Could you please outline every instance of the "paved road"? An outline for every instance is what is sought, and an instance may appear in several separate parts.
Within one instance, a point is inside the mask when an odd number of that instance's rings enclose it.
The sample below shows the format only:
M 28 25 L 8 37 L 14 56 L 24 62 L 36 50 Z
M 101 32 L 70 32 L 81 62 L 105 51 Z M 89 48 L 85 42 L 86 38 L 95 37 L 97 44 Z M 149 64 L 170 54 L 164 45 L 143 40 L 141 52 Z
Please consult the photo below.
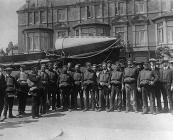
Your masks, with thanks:
M 0 140 L 132 140 L 173 140 L 173 115 L 169 114 L 162 114 L 154 116 L 149 114 L 147 115 L 143 115 L 140 113 L 129 113 L 127 114 L 123 112 L 119 113 L 120 112 L 113 112 L 109 113 L 103 112 L 87 112 L 76 111 L 72 112 L 55 112 L 48 115 L 38 120 L 33 120 L 30 116 L 21 119 L 17 118 L 8 120 L 4 123 L 0 123 Z M 28 113 L 30 111 L 28 108 Z

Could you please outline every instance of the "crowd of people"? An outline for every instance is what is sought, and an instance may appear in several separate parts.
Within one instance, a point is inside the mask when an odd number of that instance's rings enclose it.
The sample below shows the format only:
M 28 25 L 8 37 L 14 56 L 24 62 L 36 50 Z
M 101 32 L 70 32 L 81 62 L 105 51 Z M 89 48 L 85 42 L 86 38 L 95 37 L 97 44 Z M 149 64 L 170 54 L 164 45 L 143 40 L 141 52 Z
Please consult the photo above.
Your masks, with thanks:
M 0 67 L 0 117 L 2 113 L 1 121 L 7 120 L 7 112 L 9 111 L 8 118 L 21 117 L 25 117 L 25 110 L 28 97 L 30 96 L 32 104 L 32 118 L 37 119 L 43 115 L 49 113 L 49 111 L 56 111 L 57 109 L 61 111 L 66 111 L 81 110 L 85 112 L 90 110 L 99 112 L 102 111 L 113 112 L 115 109 L 119 112 L 124 111 L 127 113 L 131 111 L 136 112 L 142 112 L 142 114 L 150 113 L 154 115 L 161 113 L 169 112 L 173 115 L 173 102 L 172 97 L 173 71 L 171 64 L 168 60 L 164 60 L 159 65 L 155 59 L 151 59 L 142 63 L 135 63 L 131 60 L 128 60 L 126 67 L 119 61 L 115 62 L 113 67 L 111 61 L 104 62 L 100 65 L 92 64 L 87 61 L 85 68 L 81 68 L 80 64 L 76 64 L 75 66 L 70 62 L 60 68 L 57 63 L 42 64 L 40 70 L 38 66 L 33 66 L 30 72 L 25 72 L 25 65 L 20 65 L 20 72 L 14 76 L 11 75 L 13 69 L 9 67 L 4 70 Z M 18 100 L 18 115 L 13 117 L 13 103 L 16 96 Z

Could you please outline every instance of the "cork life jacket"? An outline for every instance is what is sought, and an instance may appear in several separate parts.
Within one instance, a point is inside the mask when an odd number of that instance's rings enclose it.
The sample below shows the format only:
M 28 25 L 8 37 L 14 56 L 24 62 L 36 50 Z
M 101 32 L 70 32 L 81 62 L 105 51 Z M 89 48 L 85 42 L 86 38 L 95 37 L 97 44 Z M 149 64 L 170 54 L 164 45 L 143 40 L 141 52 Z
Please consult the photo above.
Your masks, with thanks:
M 122 82 L 123 72 L 119 71 L 113 71 L 111 75 L 111 84 L 120 85 Z
M 83 84 L 86 85 L 95 84 L 96 80 L 96 73 L 92 70 L 87 70 L 84 72 L 83 79 Z
M 98 81 L 99 79 L 99 83 L 101 83 L 103 85 L 107 85 L 109 83 L 110 77 L 110 72 L 106 71 L 104 72 L 105 71 L 100 72 L 99 77 Z
M 60 73 L 59 82 L 59 87 L 63 87 L 71 85 L 71 76 L 67 73 L 62 73 L 61 75 Z
M 75 85 L 80 85 L 82 80 L 82 75 L 81 71 L 76 71 L 75 73 L 74 71 L 73 77 Z
M 135 73 L 137 73 L 135 68 L 130 68 L 132 67 L 129 68 L 128 66 L 126 69 L 125 67 L 124 74 L 124 83 L 135 83 L 137 78 L 137 74 Z
M 142 87 L 143 86 L 150 85 L 150 83 L 153 79 L 152 71 L 148 70 L 142 70 L 140 73 L 140 86 Z

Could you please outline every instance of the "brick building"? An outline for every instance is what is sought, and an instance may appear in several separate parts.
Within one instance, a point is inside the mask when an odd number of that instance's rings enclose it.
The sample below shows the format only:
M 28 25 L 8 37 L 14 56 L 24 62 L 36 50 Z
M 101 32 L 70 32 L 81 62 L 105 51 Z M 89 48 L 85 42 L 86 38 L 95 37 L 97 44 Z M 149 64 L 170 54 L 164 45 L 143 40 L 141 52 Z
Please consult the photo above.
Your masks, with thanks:
M 159 47 L 173 47 L 173 0 L 27 0 L 25 5 L 24 5 L 17 11 L 18 17 L 18 36 L 19 52 L 29 53 L 32 52 L 37 52 L 43 50 L 50 50 L 54 49 L 54 44 L 56 39 L 58 38 L 70 36 L 115 36 L 119 35 L 124 41 L 126 45 L 126 49 L 128 56 L 132 56 L 134 59 L 139 60 L 144 59 L 148 57 L 156 57 L 155 49 Z

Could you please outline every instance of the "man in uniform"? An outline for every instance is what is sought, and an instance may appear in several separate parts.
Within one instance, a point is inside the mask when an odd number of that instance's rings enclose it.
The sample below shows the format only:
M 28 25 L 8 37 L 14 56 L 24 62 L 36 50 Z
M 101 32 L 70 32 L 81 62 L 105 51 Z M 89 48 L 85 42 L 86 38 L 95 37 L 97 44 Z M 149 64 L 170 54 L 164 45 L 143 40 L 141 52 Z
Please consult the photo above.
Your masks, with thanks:
M 102 111 L 106 106 L 106 110 L 108 110 L 109 106 L 109 96 L 110 80 L 110 73 L 107 69 L 107 64 L 104 62 L 102 65 L 103 70 L 99 73 L 98 80 L 99 96 L 99 107 L 98 111 Z M 104 100 L 106 101 L 105 103 L 105 107 L 103 103 Z
M 94 89 L 95 95 L 96 107 L 99 107 L 99 92 L 98 85 L 96 84 Z M 92 67 L 92 69 L 96 74 L 98 80 L 98 77 L 101 71 L 99 71 L 96 64 L 93 64 Z M 101 67 L 101 69 L 102 69 L 102 68 Z
M 59 82 L 58 84 L 59 80 L 60 70 L 58 67 L 58 64 L 60 63 L 56 62 L 55 62 L 53 67 L 55 68 L 53 70 L 57 73 L 58 79 L 57 81 L 56 94 L 57 92 L 56 97 L 57 95 L 56 107 L 59 108 L 61 107 L 61 100 L 60 95 Z
M 115 65 L 114 69 L 111 74 L 110 79 L 111 90 L 110 105 L 110 110 L 109 108 L 108 112 L 114 111 L 114 105 L 116 94 L 117 96 L 117 110 L 120 112 L 122 109 L 122 97 L 123 81 L 123 72 L 121 70 L 119 62 L 117 62 L 116 67 Z
M 77 108 L 77 99 L 79 93 L 80 99 L 80 110 L 82 110 L 84 106 L 84 101 L 82 89 L 82 83 L 83 75 L 80 69 L 80 65 L 78 64 L 76 65 L 75 66 L 75 71 L 73 75 L 74 83 L 74 89 L 75 101 L 75 105 Z
M 95 108 L 95 97 L 94 88 L 97 83 L 96 80 L 97 82 L 97 77 L 95 72 L 91 69 L 91 63 L 89 62 L 87 62 L 86 65 L 87 68 L 83 75 L 83 90 L 86 98 L 85 99 L 85 107 L 84 111 L 88 111 L 89 109 L 89 92 L 91 95 L 91 99 L 92 109 L 94 112 Z
M 49 103 L 50 103 L 52 107 L 52 111 L 56 111 L 56 91 L 57 93 L 56 89 L 57 90 L 56 86 L 57 88 L 57 83 L 58 77 L 57 73 L 53 70 L 53 64 L 51 63 L 49 63 L 48 66 L 47 74 L 49 75 L 49 79 L 48 92 L 48 97 Z
M 145 62 L 144 65 L 144 69 L 140 72 L 138 78 L 137 85 L 139 92 L 141 89 L 142 93 L 142 97 L 143 107 L 143 112 L 141 113 L 146 114 L 148 113 L 148 96 L 150 100 L 150 113 L 155 115 L 156 113 L 154 108 L 155 104 L 154 99 L 154 95 L 152 91 L 153 89 L 153 87 L 158 80 L 158 75 L 151 70 L 149 66 L 149 62 Z
M 46 72 L 46 65 L 44 64 L 41 65 L 41 70 L 39 74 L 40 80 L 40 90 L 42 94 L 41 95 L 40 113 L 42 114 L 46 114 L 48 110 L 47 106 L 48 94 L 48 88 L 49 80 L 49 76 Z
M 7 117 L 7 112 L 9 109 L 9 118 L 14 118 L 13 114 L 12 113 L 13 104 L 15 96 L 16 96 L 15 93 L 17 85 L 17 82 L 14 77 L 11 76 L 12 71 L 13 69 L 9 67 L 10 68 L 6 68 L 6 73 L 5 77 L 6 81 L 6 88 L 5 93 L 6 91 L 5 97 L 4 110 L 3 117 L 1 121 L 4 121 Z
M 171 86 L 173 83 L 173 73 L 171 69 L 169 68 L 169 64 L 168 60 L 163 60 L 163 67 L 164 68 L 160 69 L 160 79 L 161 85 L 160 83 L 162 95 L 163 96 L 164 106 L 164 110 L 162 111 L 167 112 L 168 112 L 168 110 L 170 109 L 172 115 L 173 113 L 173 102 L 171 90 Z M 169 102 L 169 106 L 170 108 L 168 109 L 168 104 Z
M 71 86 L 69 93 L 70 91 L 70 97 L 71 99 L 70 98 L 71 104 L 71 109 L 76 109 L 77 107 L 75 105 L 75 99 L 74 88 L 74 84 L 73 77 L 74 71 L 72 62 L 68 62 L 67 67 L 67 72 L 72 78 L 72 82 L 70 86 Z
M 17 89 L 18 103 L 19 103 L 18 106 L 18 115 L 16 116 L 22 117 L 22 115 L 25 115 L 25 110 L 26 106 L 27 96 L 29 90 L 27 82 L 28 76 L 28 75 L 25 71 L 25 65 L 21 65 L 20 68 L 20 72 L 15 76 L 17 77 L 15 77 L 18 83 L 18 91 Z
M 39 115 L 39 113 L 40 99 L 42 92 L 41 94 L 40 85 L 40 76 L 38 74 L 38 68 L 37 66 L 33 66 L 32 69 L 31 73 L 28 76 L 28 80 L 27 80 L 29 88 L 30 88 L 29 91 L 29 95 L 33 96 L 32 97 L 32 117 L 33 119 L 37 119 L 42 116 Z
M 152 91 L 154 95 L 154 100 L 155 102 L 155 98 L 157 102 L 156 113 L 158 113 L 162 110 L 161 101 L 161 94 L 160 87 L 159 76 L 160 72 L 159 74 L 159 69 L 160 68 L 156 67 L 156 64 L 157 60 L 153 58 L 152 58 L 149 60 L 150 62 L 151 69 L 154 74 L 158 76 L 158 78 L 154 85 L 151 87 L 153 88 Z
M 138 75 L 137 70 L 133 65 L 133 64 L 132 60 L 128 60 L 128 66 L 129 67 L 125 68 L 124 73 L 124 81 L 126 93 L 126 112 L 127 114 L 130 110 L 130 100 L 132 97 L 132 103 L 133 109 L 136 113 L 137 111 L 137 100 L 136 96 L 137 90 L 136 81 L 137 83 L 137 77 Z
M 4 104 L 4 100 L 5 94 L 6 84 L 5 77 L 3 73 L 3 69 L 4 68 L 0 67 L 0 118 L 3 110 Z
M 70 74 L 68 73 L 67 72 L 67 67 L 68 66 L 64 65 L 61 73 L 59 79 L 59 87 L 61 91 L 62 97 L 63 97 L 62 100 L 63 107 L 63 111 L 69 110 L 70 112 L 72 109 L 71 101 L 70 99 L 71 93 L 70 93 L 72 81 L 72 78 Z
M 107 69 L 109 72 L 113 71 L 112 66 L 112 62 L 113 61 L 109 60 L 107 62 Z

